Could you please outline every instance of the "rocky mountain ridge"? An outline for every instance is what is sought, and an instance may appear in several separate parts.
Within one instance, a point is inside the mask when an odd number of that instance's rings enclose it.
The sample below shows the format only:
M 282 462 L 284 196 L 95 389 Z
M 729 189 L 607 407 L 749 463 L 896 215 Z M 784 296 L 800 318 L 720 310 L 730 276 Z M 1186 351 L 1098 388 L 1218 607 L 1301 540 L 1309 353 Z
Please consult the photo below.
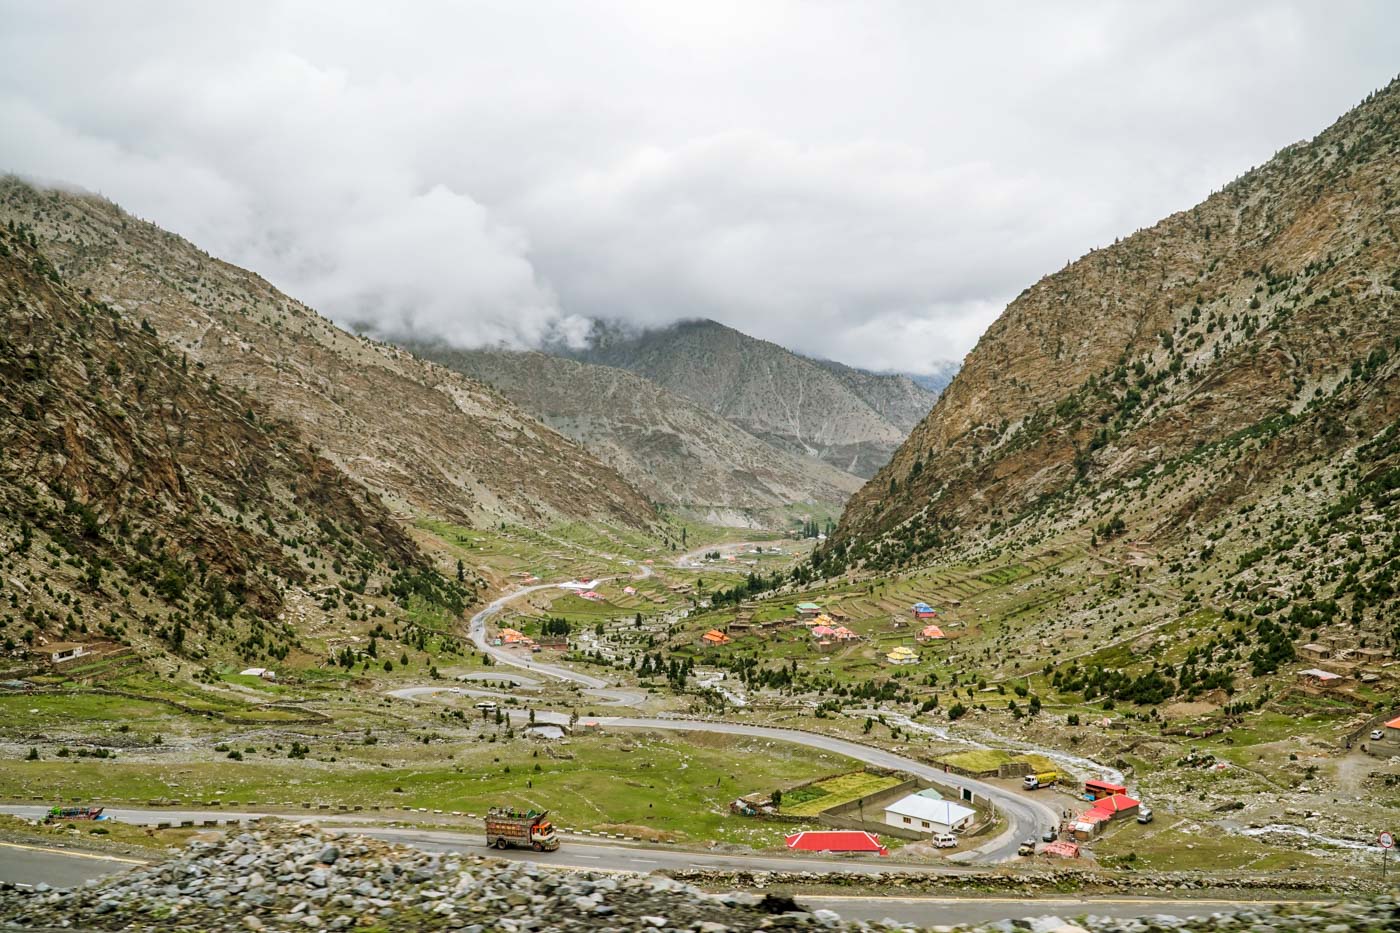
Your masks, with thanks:
M 936 398 L 906 376 L 873 374 L 837 363 L 815 361 L 713 321 L 696 320 L 635 334 L 597 324 L 586 348 L 551 347 L 551 351 L 584 361 L 631 371 L 722 416 L 755 437 L 797 456 L 816 457 L 847 473 L 867 478 L 880 467 Z
M 698 512 L 718 524 L 763 522 L 760 512 L 803 503 L 839 506 L 862 484 L 859 479 L 814 458 L 794 455 L 751 436 L 717 414 L 628 371 L 537 352 L 500 350 L 457 350 L 439 345 L 406 344 L 414 353 L 484 382 L 602 459 L 657 502 Z
M 356 617 L 383 605 L 392 590 L 425 592 L 459 608 L 469 593 L 439 577 L 385 509 L 330 462 L 314 454 L 296 428 L 277 420 L 264 405 L 163 342 L 148 319 L 126 314 L 69 286 L 42 252 L 34 232 L 12 222 L 0 229 L 0 388 L 8 402 L 0 433 L 0 623 L 7 656 L 21 658 L 61 639 L 126 646 L 198 660 L 215 654 L 268 663 L 298 649 L 299 632 L 285 620 L 288 601 L 345 603 Z
M 267 405 L 275 416 L 294 423 L 326 458 L 377 494 L 400 515 L 430 514 L 465 523 L 510 521 L 542 526 L 561 520 L 586 519 L 648 529 L 658 520 L 650 503 L 629 483 L 566 438 L 538 423 L 497 393 L 462 375 L 420 360 L 405 351 L 347 333 L 254 274 L 211 257 L 183 239 L 137 219 L 99 197 L 36 187 L 12 177 L 0 180 L 0 220 L 26 224 L 65 281 L 134 320 L 148 320 L 163 340 L 226 386 L 243 390 Z

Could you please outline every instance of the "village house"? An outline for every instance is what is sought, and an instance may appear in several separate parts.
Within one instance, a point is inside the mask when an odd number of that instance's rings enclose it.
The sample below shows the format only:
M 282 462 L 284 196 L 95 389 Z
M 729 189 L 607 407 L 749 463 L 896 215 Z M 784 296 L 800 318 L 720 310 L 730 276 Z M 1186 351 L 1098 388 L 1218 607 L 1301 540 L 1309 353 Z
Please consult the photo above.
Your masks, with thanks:
M 798 618 L 815 618 L 821 615 L 822 611 L 820 606 L 814 603 L 808 602 L 803 602 L 796 605 L 795 611 Z
M 1332 657 L 1332 649 L 1328 646 L 1316 643 L 1309 643 L 1300 647 L 1299 651 L 1303 654 L 1311 658 L 1318 660 L 1324 660 Z
M 92 650 L 90 646 L 85 644 L 69 642 L 53 642 L 43 648 L 48 655 L 52 663 L 57 664 L 73 660 L 88 655 Z
M 902 798 L 887 805 L 884 810 L 886 825 L 937 835 L 962 830 L 973 823 L 976 814 L 974 810 L 951 801 L 933 798 L 916 793 Z
M 937 611 L 932 607 L 923 601 L 915 603 L 912 607 L 913 617 L 918 620 L 922 620 L 931 619 L 937 616 Z
M 1329 689 L 1337 686 L 1345 680 L 1345 676 L 1334 672 L 1316 668 L 1300 670 L 1297 674 L 1305 686 L 1322 689 Z
M 916 641 L 924 643 L 947 637 L 938 625 L 927 625 L 920 630 L 916 635 Z
M 700 639 L 700 647 L 705 648 L 712 648 L 728 644 L 733 640 L 726 634 L 716 629 L 711 629 L 702 635 Z
M 919 660 L 918 656 L 911 648 L 902 645 L 894 648 L 889 652 L 885 656 L 887 662 L 892 664 L 899 665 L 915 664 Z

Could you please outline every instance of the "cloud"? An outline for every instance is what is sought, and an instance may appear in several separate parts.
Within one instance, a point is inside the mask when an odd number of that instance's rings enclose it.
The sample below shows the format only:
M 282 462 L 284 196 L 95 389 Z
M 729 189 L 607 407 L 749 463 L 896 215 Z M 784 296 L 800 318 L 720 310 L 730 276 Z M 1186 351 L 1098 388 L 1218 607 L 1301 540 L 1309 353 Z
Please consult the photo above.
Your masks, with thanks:
M 252 268 L 339 321 L 475 344 L 533 345 L 547 338 L 579 339 L 589 315 L 648 325 L 707 316 L 806 352 L 876 368 L 926 369 L 963 355 L 1009 297 L 1066 261 L 1192 203 L 1282 146 L 1314 132 L 1391 76 L 1400 9 L 1386 3 L 1269 3 L 1138 5 L 1075 3 L 967 10 L 891 3 L 457 4 L 425 2 L 400 9 L 359 3 L 85 4 L 4 4 L 0 68 L 0 168 L 93 188 L 227 259 Z

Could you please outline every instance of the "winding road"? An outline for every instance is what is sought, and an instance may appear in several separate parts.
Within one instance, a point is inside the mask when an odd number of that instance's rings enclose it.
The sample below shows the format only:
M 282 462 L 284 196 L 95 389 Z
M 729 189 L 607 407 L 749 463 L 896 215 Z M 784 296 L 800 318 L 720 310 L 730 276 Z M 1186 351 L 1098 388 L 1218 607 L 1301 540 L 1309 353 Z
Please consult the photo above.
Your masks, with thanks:
M 1054 809 L 1026 795 L 968 777 L 947 773 L 941 768 L 868 745 L 819 733 L 769 726 L 698 719 L 604 716 L 593 717 L 602 727 L 702 732 L 773 739 L 844 755 L 868 765 L 900 771 L 964 791 L 991 803 L 1006 822 L 1002 833 L 978 846 L 949 857 L 949 861 L 968 863 L 994 863 L 1014 859 L 1021 840 L 1039 838 L 1046 828 L 1059 825 L 1059 815 Z M 646 698 L 642 693 L 610 687 L 607 681 L 559 666 L 522 658 L 489 642 L 485 623 L 513 600 L 558 584 L 538 584 L 503 594 L 471 617 L 468 634 L 477 647 L 499 663 L 582 686 L 588 694 L 618 705 L 637 706 Z M 418 699 L 440 692 L 462 692 L 459 687 L 406 687 L 392 693 L 402 699 Z M 569 717 L 566 713 L 535 710 L 536 722 L 567 723 Z M 522 718 L 528 714 L 522 710 L 509 713 Z M 643 565 L 643 576 L 651 570 Z

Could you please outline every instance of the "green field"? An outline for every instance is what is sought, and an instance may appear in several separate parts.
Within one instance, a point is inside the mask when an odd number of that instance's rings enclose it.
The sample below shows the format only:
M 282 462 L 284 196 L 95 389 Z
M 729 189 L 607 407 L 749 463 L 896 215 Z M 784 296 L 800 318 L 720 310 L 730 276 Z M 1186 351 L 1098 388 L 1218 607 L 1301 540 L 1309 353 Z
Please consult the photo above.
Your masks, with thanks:
M 899 778 L 862 771 L 855 771 L 825 779 L 785 794 L 780 810 L 783 815 L 794 816 L 814 816 L 829 809 L 858 799 L 899 784 Z

